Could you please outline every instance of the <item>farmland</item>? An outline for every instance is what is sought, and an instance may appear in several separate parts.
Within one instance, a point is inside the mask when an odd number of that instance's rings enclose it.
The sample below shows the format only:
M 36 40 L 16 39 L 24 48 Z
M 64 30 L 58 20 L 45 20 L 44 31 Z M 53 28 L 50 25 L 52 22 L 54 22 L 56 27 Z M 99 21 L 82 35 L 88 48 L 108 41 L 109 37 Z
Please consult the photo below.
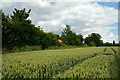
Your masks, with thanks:
M 18 79 L 27 78 L 117 78 L 118 76 L 118 66 L 116 61 L 115 58 L 118 53 L 118 47 L 85 47 L 83 48 L 64 49 L 52 50 L 35 51 L 29 52 L 25 52 L 6 54 L 2 55 L 2 78 L 20 78 Z

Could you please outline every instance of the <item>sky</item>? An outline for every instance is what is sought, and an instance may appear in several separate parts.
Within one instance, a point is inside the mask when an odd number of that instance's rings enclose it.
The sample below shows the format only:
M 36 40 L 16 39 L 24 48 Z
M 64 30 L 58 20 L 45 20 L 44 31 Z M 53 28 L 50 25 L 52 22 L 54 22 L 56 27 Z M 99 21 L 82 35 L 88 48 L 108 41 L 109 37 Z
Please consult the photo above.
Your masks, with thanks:
M 8 0 L 4 1 L 6 2 L 2 1 L 2 5 L 0 8 L 1 9 L 2 9 L 5 14 L 12 14 L 12 10 L 13 12 L 14 8 L 21 9 L 26 8 L 27 12 L 30 8 L 31 9 L 31 13 L 30 14 L 29 19 L 31 19 L 33 24 L 35 24 L 35 26 L 41 26 L 45 32 L 52 32 L 56 34 L 61 34 L 63 29 L 64 29 L 66 24 L 69 24 L 71 27 L 72 31 L 77 33 L 78 34 L 82 34 L 84 38 L 88 36 L 89 34 L 94 33 L 98 33 L 102 36 L 102 40 L 105 42 L 113 42 L 114 39 L 117 43 L 118 41 L 118 2 L 113 2 L 113 0 L 104 0 L 104 3 L 102 0 L 98 0 L 102 2 L 100 2 L 94 1 L 96 0 L 90 0 L 93 2 L 89 2 L 89 0 L 86 0 L 86 2 L 78 1 L 79 2 L 71 1 L 66 2 L 62 1 L 58 2 L 59 1 L 45 1 L 41 0 L 37 1 L 29 1 L 24 2 L 24 1 L 19 2 Z M 110 1 L 112 2 L 107 2 Z

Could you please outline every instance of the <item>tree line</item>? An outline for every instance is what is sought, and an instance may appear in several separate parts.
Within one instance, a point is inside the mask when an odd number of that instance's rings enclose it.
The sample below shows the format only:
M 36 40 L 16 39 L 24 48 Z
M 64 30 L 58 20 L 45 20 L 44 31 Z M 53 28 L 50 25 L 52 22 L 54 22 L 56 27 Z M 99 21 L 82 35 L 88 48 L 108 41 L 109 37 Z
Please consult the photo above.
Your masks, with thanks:
M 53 34 L 52 32 L 48 32 L 48 33 L 43 31 L 40 26 L 35 26 L 29 18 L 28 20 L 29 14 L 30 16 L 31 9 L 28 10 L 28 13 L 25 9 L 25 8 L 21 10 L 15 8 L 12 15 L 5 15 L 5 14 L 1 9 L 0 12 L 2 14 L 1 18 L 2 16 L 2 47 L 5 48 L 9 48 L 11 49 L 16 47 L 19 48 L 27 45 L 30 46 L 36 45 L 41 46 L 42 46 L 42 49 L 48 48 L 50 46 L 56 46 L 71 45 L 80 46 L 84 45 L 95 46 L 99 46 L 103 45 L 103 41 L 101 39 L 101 35 L 96 33 L 93 33 L 89 35 L 84 39 L 82 35 L 80 34 L 77 35 L 76 33 L 72 31 L 70 25 L 67 24 L 65 30 L 64 28 L 61 34 L 61 36 L 57 34 Z M 61 43 L 58 41 L 59 39 L 62 40 L 62 43 Z

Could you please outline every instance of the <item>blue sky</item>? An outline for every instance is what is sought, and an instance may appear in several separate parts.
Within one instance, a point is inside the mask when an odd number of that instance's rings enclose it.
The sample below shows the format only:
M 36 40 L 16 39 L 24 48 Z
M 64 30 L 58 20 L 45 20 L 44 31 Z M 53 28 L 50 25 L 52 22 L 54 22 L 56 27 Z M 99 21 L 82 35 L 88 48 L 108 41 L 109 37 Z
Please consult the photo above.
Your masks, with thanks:
M 98 2 L 98 4 L 99 4 L 105 7 L 105 6 L 114 8 L 118 10 L 118 2 Z M 116 35 L 118 35 L 118 22 L 115 23 L 111 25 L 105 25 L 111 27 L 116 26 L 117 28 L 117 30 L 113 29 L 110 31 L 112 32 Z
M 118 9 L 118 2 L 99 2 L 97 3 L 103 6 L 114 7 L 116 9 Z
M 106 25 L 105 27 L 109 26 L 107 27 L 113 27 L 113 26 L 117 27 L 117 29 L 112 29 L 111 32 L 112 32 L 116 35 L 118 35 L 118 26 L 118 22 L 115 23 L 111 25 Z
M 96 3 L 104 7 L 108 7 L 113 8 L 117 10 L 118 10 L 118 2 L 93 2 L 91 3 Z M 118 22 L 116 22 L 110 25 L 104 25 L 104 27 L 108 27 L 113 28 L 111 27 L 116 27 L 116 29 L 114 29 L 114 28 L 109 31 L 111 32 L 115 35 L 118 35 Z M 117 15 L 117 14 L 116 13 L 116 15 Z

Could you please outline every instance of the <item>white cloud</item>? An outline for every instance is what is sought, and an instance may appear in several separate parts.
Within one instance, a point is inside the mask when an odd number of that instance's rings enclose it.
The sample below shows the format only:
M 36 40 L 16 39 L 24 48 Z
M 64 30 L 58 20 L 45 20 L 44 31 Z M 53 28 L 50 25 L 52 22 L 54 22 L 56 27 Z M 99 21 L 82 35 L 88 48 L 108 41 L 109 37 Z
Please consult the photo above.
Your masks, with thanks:
M 38 24 L 43 25 L 45 25 L 45 22 L 43 21 L 39 21 Z
M 108 34 L 110 35 L 106 35 L 106 37 L 103 37 L 105 43 L 106 42 L 111 42 L 112 43 L 114 39 L 116 43 L 117 41 L 118 43 L 118 35 L 114 35 L 113 33 Z
M 76 2 L 78 3 L 73 2 L 67 3 L 62 2 L 58 3 L 57 2 L 53 3 L 40 1 L 41 2 L 35 2 L 27 4 L 26 3 L 27 8 L 31 8 L 32 10 L 30 14 L 30 17 L 35 25 L 40 26 L 47 32 L 52 32 L 61 34 L 61 32 L 65 27 L 66 24 L 70 24 L 71 27 L 74 32 L 83 34 L 85 38 L 88 34 L 95 32 L 101 34 L 102 38 L 104 41 L 104 42 L 108 41 L 112 41 L 113 39 L 117 40 L 117 35 L 115 35 L 112 33 L 111 32 L 112 29 L 116 29 L 116 26 L 110 27 L 105 27 L 105 26 L 113 24 L 117 22 L 118 22 L 118 10 L 115 9 L 110 7 L 104 7 L 95 3 L 82 3 Z M 5 9 L 7 9 L 6 7 Z M 22 4 L 21 5 L 22 7 Z
M 94 30 L 92 28 L 90 29 L 83 29 L 84 32 Z
M 59 33 L 60 32 L 61 32 L 64 27 L 62 27 L 60 28 L 61 25 L 66 24 L 70 24 L 72 28 L 73 31 L 77 33 L 82 33 L 86 38 L 86 34 L 87 35 L 94 32 L 97 33 L 102 34 L 100 35 L 104 38 L 101 38 L 105 41 L 103 42 L 107 41 L 111 41 L 115 38 L 117 41 L 117 38 L 113 36 L 110 35 L 112 34 L 111 31 L 113 29 L 118 29 L 115 27 L 105 27 L 103 26 L 114 24 L 116 21 L 117 23 L 117 15 L 118 13 L 116 9 L 108 7 L 104 7 L 95 3 L 91 4 L 93 3 L 79 3 L 79 5 L 71 6 L 73 7 L 68 7 L 67 9 L 63 9 L 63 10 L 59 8 L 57 8 L 61 10 L 57 11 L 54 11 L 51 15 L 50 14 L 48 18 L 51 18 L 51 20 L 47 21 L 47 23 L 45 24 L 52 24 L 51 27 L 50 26 L 48 27 L 45 25 L 42 26 L 46 26 L 45 30 L 47 31 L 50 30 L 48 31 L 54 32 L 54 31 Z M 52 29 L 49 30 L 49 28 L 52 28 Z M 56 19 L 57 17 L 57 21 Z M 39 25 L 41 25 L 40 23 Z M 109 37 L 106 37 L 107 36 Z
M 39 25 L 44 25 L 42 26 L 47 25 L 51 25 L 55 26 L 59 24 L 59 20 L 51 20 L 49 21 L 40 21 L 36 24 Z
M 117 29 L 117 27 L 104 27 L 104 29 L 112 30 L 113 29 Z
M 83 33 L 86 32 L 84 33 L 90 32 L 87 34 L 84 34 L 84 38 L 88 36 L 88 34 L 95 33 L 99 33 L 102 37 L 102 40 L 104 40 L 104 42 L 112 42 L 114 39 L 117 43 L 118 41 L 118 35 L 114 35 L 111 31 L 113 29 L 118 29 L 115 27 L 109 27 L 101 28 L 103 27 L 99 27 L 97 28 L 93 28 L 83 29 Z
M 40 7 L 50 7 L 50 5 L 48 1 L 39 0 L 38 3 Z
M 56 2 L 90 2 L 94 1 L 107 2 L 116 2 L 120 1 L 120 0 L 45 0 L 43 1 Z M 44 0 L 0 0 L 3 2 L 33 2 L 42 1 Z
M 58 25 L 59 24 L 59 20 L 52 20 L 50 23 L 53 25 Z

